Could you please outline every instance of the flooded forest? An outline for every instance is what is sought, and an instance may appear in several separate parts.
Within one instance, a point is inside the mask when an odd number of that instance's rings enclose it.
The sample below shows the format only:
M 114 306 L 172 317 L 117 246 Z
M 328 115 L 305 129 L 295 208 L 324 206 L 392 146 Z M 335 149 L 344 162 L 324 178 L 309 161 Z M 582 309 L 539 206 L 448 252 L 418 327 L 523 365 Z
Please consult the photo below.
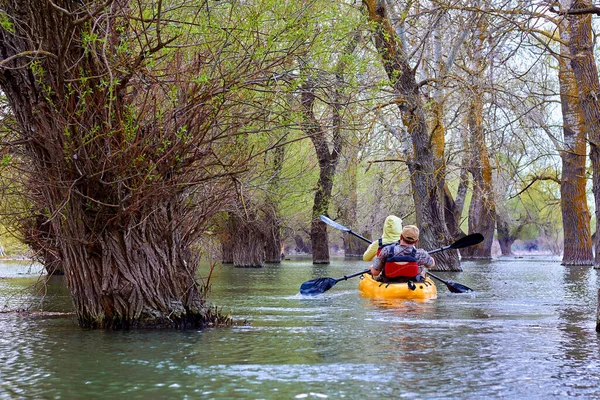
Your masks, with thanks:
M 223 263 L 239 267 L 263 267 L 294 255 L 309 255 L 313 265 L 328 265 L 335 256 L 361 257 L 366 243 L 343 232 L 333 232 L 319 219 L 322 214 L 372 240 L 379 238 L 385 216 L 394 215 L 420 228 L 419 247 L 430 250 L 444 246 L 477 232 L 485 238 L 480 244 L 437 254 L 434 271 L 461 272 L 465 261 L 488 260 L 527 251 L 560 258 L 561 265 L 592 268 L 600 262 L 595 232 L 600 199 L 600 106 L 594 35 L 597 7 L 589 1 L 310 1 L 172 1 L 150 0 L 22 1 L 2 0 L 0 9 L 1 171 L 2 254 L 23 256 L 41 263 L 47 276 L 63 275 L 79 326 L 102 329 L 188 327 L 227 324 L 228 319 L 207 301 L 212 270 Z M 213 266 L 205 275 L 197 270 L 201 261 Z
M 187 398 L 225 399 L 386 398 L 599 398 L 600 354 L 598 303 L 600 236 L 596 234 L 600 210 L 600 93 L 597 35 L 600 8 L 590 0 L 413 0 L 0 0 L 0 398 Z

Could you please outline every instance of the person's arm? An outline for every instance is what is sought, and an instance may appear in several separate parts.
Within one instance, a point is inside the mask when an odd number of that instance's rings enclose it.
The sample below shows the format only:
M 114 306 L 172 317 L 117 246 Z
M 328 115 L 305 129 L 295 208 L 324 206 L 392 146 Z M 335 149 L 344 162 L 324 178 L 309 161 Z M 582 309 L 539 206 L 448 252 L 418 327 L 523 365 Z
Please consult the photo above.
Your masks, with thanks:
M 428 268 L 431 268 L 435 266 L 435 259 L 428 253 L 424 250 L 422 249 L 418 249 L 419 256 L 418 257 L 418 263 Z
M 363 256 L 363 260 L 366 261 L 371 261 L 375 256 L 377 252 L 378 248 L 378 241 L 375 241 L 370 244 L 367 249 L 364 253 Z
M 370 271 L 369 271 L 372 276 L 375 277 L 380 276 L 378 275 L 382 272 L 379 270 L 374 269 L 374 267 L 372 263 L 370 266 Z
M 394 246 L 387 246 L 382 249 L 382 250 L 379 255 L 378 255 L 373 259 L 373 263 L 370 267 L 371 273 L 373 277 L 379 276 L 382 270 L 388 253 L 388 249 Z

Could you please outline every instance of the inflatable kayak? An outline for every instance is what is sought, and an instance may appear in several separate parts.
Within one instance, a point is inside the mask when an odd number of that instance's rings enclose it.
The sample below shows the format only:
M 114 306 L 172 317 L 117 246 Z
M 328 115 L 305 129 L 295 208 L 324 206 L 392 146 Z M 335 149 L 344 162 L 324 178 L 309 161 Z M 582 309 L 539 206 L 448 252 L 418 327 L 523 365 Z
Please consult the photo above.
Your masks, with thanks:
M 412 281 L 400 283 L 385 283 L 374 280 L 370 274 L 364 274 L 360 276 L 359 286 L 359 290 L 362 296 L 375 299 L 417 299 L 424 300 L 437 298 L 437 289 L 431 278 L 427 277 L 425 282 L 416 282 Z

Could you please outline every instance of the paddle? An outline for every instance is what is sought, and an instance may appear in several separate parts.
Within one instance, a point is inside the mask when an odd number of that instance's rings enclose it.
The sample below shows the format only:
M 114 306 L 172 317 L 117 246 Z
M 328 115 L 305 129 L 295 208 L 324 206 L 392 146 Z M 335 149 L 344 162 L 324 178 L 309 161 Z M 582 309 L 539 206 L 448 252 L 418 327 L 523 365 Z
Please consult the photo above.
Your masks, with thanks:
M 337 282 L 367 273 L 371 269 L 369 269 L 350 275 L 339 278 L 317 278 L 303 283 L 300 288 L 300 293 L 304 295 L 315 295 L 323 293 L 333 287 Z M 479 233 L 475 233 L 462 238 L 452 244 L 428 252 L 431 254 L 450 249 L 457 249 L 466 247 L 477 244 L 483 241 L 484 237 Z M 464 285 L 445 280 L 429 272 L 429 275 L 445 284 L 452 293 L 463 293 L 472 291 L 473 290 Z M 371 244 L 371 241 L 356 233 L 350 229 L 334 221 L 323 215 L 319 216 L 323 222 L 335 228 L 349 233 Z
M 337 282 L 361 275 L 370 271 L 370 269 L 366 269 L 362 271 L 351 275 L 350 275 L 339 278 L 319 278 L 307 281 L 302 284 L 300 288 L 300 293 L 303 295 L 317 295 L 323 293 L 333 287 Z

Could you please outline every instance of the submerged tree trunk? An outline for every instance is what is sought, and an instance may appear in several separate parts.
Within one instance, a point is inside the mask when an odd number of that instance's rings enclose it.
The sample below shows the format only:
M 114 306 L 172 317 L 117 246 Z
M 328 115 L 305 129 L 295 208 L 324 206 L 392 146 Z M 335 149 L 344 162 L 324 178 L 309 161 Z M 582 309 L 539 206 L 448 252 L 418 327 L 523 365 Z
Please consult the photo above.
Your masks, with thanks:
M 594 42 L 590 14 L 570 15 L 566 17 L 570 25 L 571 40 L 569 42 L 571 64 L 577 84 L 579 101 L 590 145 L 590 156 L 593 174 L 592 180 L 595 205 L 596 221 L 600 221 L 600 104 L 599 100 L 600 84 L 594 54 Z M 571 10 L 586 9 L 592 7 L 592 2 L 588 0 L 562 1 L 568 5 L 564 8 Z M 595 249 L 595 257 L 594 264 L 595 268 L 600 268 L 600 235 L 596 235 L 594 243 Z
M 487 62 L 483 53 L 487 41 L 488 29 L 487 19 L 482 17 L 478 19 L 477 26 L 473 33 L 470 49 L 470 73 L 472 80 L 470 88 L 471 96 L 468 113 L 469 147 L 467 152 L 469 156 L 469 170 L 473 178 L 473 187 L 471 200 L 469 208 L 468 227 L 468 234 L 481 233 L 484 238 L 483 242 L 460 250 L 462 257 L 468 259 L 491 259 L 491 250 L 494 237 L 496 212 L 492 176 L 492 169 L 489 159 L 484 126 L 484 74 L 487 69 Z
M 472 164 L 470 170 L 473 177 L 473 191 L 469 209 L 468 228 L 468 234 L 481 233 L 484 237 L 484 241 L 477 245 L 468 247 L 460 250 L 461 254 L 464 258 L 481 259 L 491 259 L 491 252 L 494 236 L 496 214 L 492 180 L 492 169 L 489 161 L 483 126 L 481 97 L 471 106 L 470 128 L 471 132 L 471 160 Z
M 305 241 L 303 236 L 299 234 L 295 234 L 294 237 L 294 241 L 296 245 L 296 249 L 295 249 L 298 253 L 305 254 L 310 254 L 312 253 L 312 249 L 310 243 Z
M 314 146 L 319 165 L 319 177 L 314 199 L 311 224 L 311 240 L 314 264 L 329 264 L 329 243 L 327 233 L 327 225 L 320 220 L 320 215 L 326 215 L 331 201 L 333 182 L 340 155 L 342 151 L 342 106 L 346 99 L 343 93 L 344 87 L 344 73 L 347 63 L 345 57 L 352 54 L 358 42 L 359 32 L 354 32 L 337 63 L 331 82 L 324 82 L 328 91 L 325 97 L 330 97 L 332 101 L 325 106 L 331 109 L 330 123 L 322 125 L 316 117 L 316 82 L 315 77 L 309 77 L 302 88 L 301 103 L 305 124 L 304 130 L 309 136 Z M 330 145 L 327 138 L 329 130 L 332 137 Z
M 561 55 L 558 59 L 559 63 L 559 77 L 562 113 L 563 117 L 563 144 L 560 150 L 560 154 L 562 162 L 561 193 L 561 207 L 563 223 L 563 254 L 562 265 L 593 265 L 594 261 L 592 249 L 592 240 L 590 224 L 590 213 L 587 201 L 586 180 L 586 130 L 578 99 L 578 84 L 569 62 L 570 54 L 568 46 L 571 39 L 570 26 L 567 20 L 561 20 L 559 26 L 561 41 Z
M 281 261 L 282 248 L 281 237 L 281 224 L 277 204 L 268 199 L 263 208 L 264 222 L 264 230 L 263 234 L 264 240 L 264 252 L 265 262 L 270 263 L 280 263 Z
M 497 236 L 501 251 L 503 256 L 512 256 L 512 245 L 516 239 L 515 237 L 511 235 L 509 223 L 498 215 L 496 217 L 497 231 L 498 235 Z
M 470 149 L 469 153 L 471 162 L 469 169 L 473 178 L 473 190 L 469 209 L 468 228 L 468 234 L 481 233 L 484 237 L 484 241 L 477 245 L 461 249 L 461 254 L 464 258 L 479 259 L 491 259 L 491 252 L 494 236 L 496 214 L 492 180 L 492 169 L 489 159 L 483 123 L 483 94 L 478 84 L 472 88 L 473 96 L 469 111 Z
M 27 184 L 32 191 L 31 201 L 43 214 L 44 224 L 48 224 L 48 238 L 38 237 L 41 247 L 47 246 L 63 268 L 80 325 L 84 327 L 116 328 L 201 326 L 206 320 L 208 310 L 195 282 L 196 262 L 189 250 L 190 238 L 179 218 L 184 216 L 178 195 L 151 196 L 129 208 L 131 200 L 138 199 L 132 192 L 136 186 L 136 181 L 116 172 L 116 163 L 134 164 L 125 153 L 119 153 L 126 129 L 127 111 L 125 88 L 109 81 L 105 61 L 79 47 L 92 25 L 91 16 L 74 2 L 58 2 L 61 8 L 48 1 L 7 2 L 5 12 L 17 16 L 11 29 L 0 28 L 0 57 L 8 68 L 1 71 L 0 82 L 22 131 L 24 156 L 29 160 Z M 104 27 L 108 47 L 116 46 L 115 16 L 107 14 Z M 35 62 L 27 63 L 17 53 L 38 50 L 44 42 Z M 117 152 L 117 158 L 102 162 Z
M 32 238 L 61 262 L 80 325 L 87 327 L 112 328 L 152 327 L 201 327 L 215 319 L 196 280 L 197 260 L 189 249 L 197 242 L 206 221 L 232 201 L 229 176 L 242 169 L 245 148 L 233 154 L 218 141 L 236 135 L 248 120 L 241 111 L 223 123 L 221 114 L 235 109 L 226 98 L 252 68 L 239 64 L 233 72 L 218 57 L 229 60 L 241 50 L 230 44 L 217 54 L 204 49 L 187 33 L 171 34 L 162 22 L 177 17 L 171 8 L 144 9 L 144 4 L 114 1 L 3 1 L 0 31 L 0 85 L 19 125 L 18 140 L 11 141 L 23 178 L 28 204 L 34 218 L 41 215 L 49 236 Z M 192 59 L 179 51 L 198 45 L 198 57 Z M 156 58 L 170 68 L 152 69 Z M 240 63 L 253 62 L 254 57 L 240 57 Z
M 382 0 L 363 0 L 372 27 L 375 44 L 382 59 L 385 70 L 393 86 L 396 99 L 395 103 L 399 106 L 403 122 L 412 138 L 412 153 L 408 165 L 413 192 L 417 223 L 421 231 L 420 246 L 426 248 L 440 248 L 452 242 L 453 238 L 447 227 L 445 216 L 445 199 L 444 186 L 440 181 L 443 177 L 436 168 L 436 148 L 439 153 L 439 146 L 434 148 L 428 126 L 424 107 L 415 76 L 415 69 L 410 67 L 396 33 L 390 23 L 386 2 Z M 457 251 L 446 251 L 436 254 L 436 270 L 461 271 Z
M 339 108 L 334 110 L 333 133 L 334 131 L 333 150 L 329 151 L 329 145 L 325 135 L 325 129 L 316 119 L 314 110 L 316 97 L 314 83 L 311 77 L 303 87 L 301 100 L 303 112 L 306 121 L 305 130 L 308 134 L 314 146 L 319 164 L 319 177 L 313 203 L 311 226 L 311 241 L 313 264 L 329 264 L 329 243 L 327 233 L 327 225 L 320 220 L 320 215 L 327 215 L 331 199 L 334 176 L 342 146 L 340 132 Z
M 206 315 L 205 304 L 197 288 L 193 283 L 197 262 L 187 247 L 184 236 L 178 229 L 165 230 L 165 226 L 172 226 L 177 223 L 173 218 L 174 204 L 156 204 L 151 217 L 142 216 L 138 219 L 132 219 L 127 226 L 105 230 L 89 248 L 70 241 L 62 241 L 61 247 L 66 273 L 66 281 L 72 295 L 80 324 L 85 327 L 124 328 L 149 327 L 189 327 L 201 325 Z M 72 225 L 73 229 L 85 236 L 89 235 L 83 226 Z
M 273 172 L 270 180 L 271 184 L 269 186 L 263 208 L 264 222 L 265 258 L 266 263 L 280 263 L 282 256 L 281 221 L 278 202 L 276 197 L 279 192 L 279 183 L 284 157 L 284 147 L 278 146 L 274 151 L 272 165 Z
M 232 263 L 235 267 L 254 268 L 260 268 L 264 266 L 266 245 L 265 234 L 265 224 L 261 210 L 252 209 L 253 204 L 246 199 L 242 201 L 247 205 L 244 209 L 240 209 L 229 212 L 227 221 L 223 230 L 220 235 L 223 252 L 223 263 Z
M 343 192 L 341 198 L 338 202 L 339 213 L 342 224 L 351 228 L 358 229 L 357 222 L 358 194 L 357 196 L 357 167 L 359 164 L 358 159 L 357 148 L 353 147 L 347 152 L 345 164 L 340 169 L 344 171 L 341 180 L 346 182 L 341 184 Z M 364 241 L 351 234 L 344 233 L 344 253 L 345 257 L 361 257 L 367 246 Z
M 220 234 L 220 240 L 222 256 L 222 264 L 233 264 L 234 260 L 235 234 L 235 223 L 233 213 L 228 212 L 226 219 L 222 226 L 223 226 L 222 230 Z
M 235 243 L 233 253 L 233 263 L 235 267 L 256 268 L 260 268 L 264 266 L 265 252 L 265 242 L 260 221 L 257 220 L 254 215 L 246 215 L 243 218 L 234 214 L 233 220 L 234 220 Z

